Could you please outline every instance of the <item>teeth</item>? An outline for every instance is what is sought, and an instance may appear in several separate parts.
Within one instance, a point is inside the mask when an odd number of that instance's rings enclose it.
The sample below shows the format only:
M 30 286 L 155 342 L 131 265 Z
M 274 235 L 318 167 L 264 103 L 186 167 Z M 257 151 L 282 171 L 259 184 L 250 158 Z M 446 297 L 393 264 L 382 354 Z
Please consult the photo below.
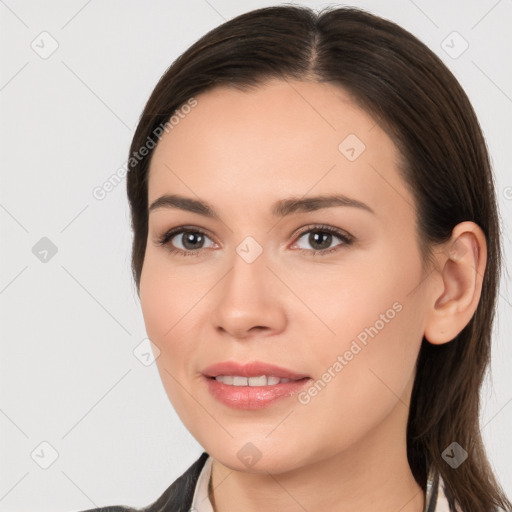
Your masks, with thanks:
M 270 383 L 268 382 L 267 381 L 267 377 L 264 375 L 256 377 L 252 377 L 245 379 L 247 384 L 250 386 L 264 386 Z M 277 384 L 275 383 L 273 382 L 273 384 Z
M 248 379 L 244 377 L 240 376 L 232 376 L 233 380 L 232 384 L 235 386 L 247 386 L 248 382 Z
M 279 383 L 283 383 L 291 381 L 286 378 L 281 378 L 273 376 L 267 376 L 263 375 L 255 377 L 231 376 L 226 376 L 222 375 L 214 378 L 218 381 L 228 385 L 239 386 L 266 386 L 275 385 Z

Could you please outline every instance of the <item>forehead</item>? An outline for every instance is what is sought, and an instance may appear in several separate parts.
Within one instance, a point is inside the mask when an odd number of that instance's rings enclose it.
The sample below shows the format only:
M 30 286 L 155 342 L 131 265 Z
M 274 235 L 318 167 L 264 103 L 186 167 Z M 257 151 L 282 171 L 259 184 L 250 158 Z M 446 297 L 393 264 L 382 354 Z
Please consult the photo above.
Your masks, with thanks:
M 196 96 L 197 105 L 189 110 L 169 132 L 164 134 L 154 151 L 149 172 L 148 194 L 150 203 L 160 195 L 171 192 L 200 197 L 211 203 L 240 201 L 247 206 L 266 200 L 270 203 L 285 196 L 338 191 L 343 193 L 362 196 L 377 205 L 387 200 L 396 200 L 396 193 L 408 194 L 397 172 L 398 152 L 392 141 L 370 115 L 356 105 L 348 93 L 336 85 L 323 83 L 275 80 L 253 90 L 243 91 L 226 86 L 219 86 Z

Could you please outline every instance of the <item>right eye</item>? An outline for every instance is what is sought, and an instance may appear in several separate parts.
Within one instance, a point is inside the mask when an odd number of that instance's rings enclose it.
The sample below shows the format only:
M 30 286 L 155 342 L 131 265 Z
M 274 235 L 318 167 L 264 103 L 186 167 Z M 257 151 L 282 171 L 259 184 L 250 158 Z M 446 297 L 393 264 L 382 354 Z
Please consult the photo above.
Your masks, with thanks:
M 158 245 L 165 246 L 170 253 L 177 254 L 184 256 L 198 255 L 203 252 L 204 247 L 194 247 L 203 243 L 203 245 L 206 238 L 211 240 L 206 233 L 199 229 L 195 228 L 187 228 L 182 226 L 168 231 L 158 240 Z

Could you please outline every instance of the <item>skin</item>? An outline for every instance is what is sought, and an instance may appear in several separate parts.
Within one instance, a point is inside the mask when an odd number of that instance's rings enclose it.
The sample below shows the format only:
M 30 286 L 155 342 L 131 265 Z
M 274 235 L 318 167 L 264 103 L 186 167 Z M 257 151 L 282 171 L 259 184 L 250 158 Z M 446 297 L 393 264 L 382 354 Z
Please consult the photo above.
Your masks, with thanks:
M 160 351 L 157 364 L 167 395 L 187 429 L 213 458 L 211 499 L 216 511 L 357 511 L 406 512 L 422 512 L 425 496 L 412 475 L 406 456 L 406 426 L 418 352 L 424 334 L 431 343 L 440 344 L 451 341 L 471 319 L 479 301 L 486 260 L 485 236 L 474 222 L 459 223 L 448 243 L 435 248 L 434 266 L 423 270 L 416 235 L 414 200 L 398 172 L 399 152 L 384 130 L 340 88 L 330 84 L 275 80 L 246 93 L 222 85 L 197 96 L 198 105 L 158 142 L 151 162 L 148 187 L 149 204 L 164 194 L 174 193 L 208 202 L 219 213 L 220 220 L 173 208 L 161 208 L 150 211 L 146 254 L 140 282 L 140 298 L 148 336 Z M 210 396 L 200 371 L 210 364 L 226 360 L 270 362 L 319 379 L 349 349 L 353 340 L 398 301 L 402 309 L 305 405 L 292 396 L 259 411 L 233 410 Z M 278 218 L 271 216 L 271 205 L 278 199 L 335 193 L 343 194 L 368 204 L 374 213 L 356 207 L 338 206 Z M 202 253 L 184 257 L 156 243 L 168 230 L 180 226 L 199 228 L 208 235 L 189 250 Z M 298 230 L 312 224 L 325 224 L 351 234 L 353 241 L 349 246 L 335 235 L 322 247 L 308 236 L 319 231 Z M 350 134 L 355 134 L 367 148 L 352 162 L 337 147 Z M 235 249 L 249 236 L 253 237 L 264 251 L 250 264 Z M 247 466 L 236 454 L 250 441 L 262 456 L 255 465 Z M 174 246 L 184 249 L 182 234 L 173 238 Z M 324 255 L 312 255 L 323 247 L 338 249 Z

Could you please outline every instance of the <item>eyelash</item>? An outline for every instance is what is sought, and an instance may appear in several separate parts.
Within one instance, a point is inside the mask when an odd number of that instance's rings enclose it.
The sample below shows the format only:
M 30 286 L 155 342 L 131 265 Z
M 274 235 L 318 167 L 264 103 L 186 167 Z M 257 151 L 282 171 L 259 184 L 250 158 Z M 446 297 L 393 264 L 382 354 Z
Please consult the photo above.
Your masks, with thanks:
M 181 226 L 170 230 L 157 240 L 158 246 L 166 246 L 168 251 L 172 254 L 177 254 L 181 256 L 199 256 L 207 248 L 203 248 L 196 250 L 190 250 L 186 251 L 169 245 L 170 240 L 179 234 L 188 233 L 197 233 L 209 237 L 203 230 L 192 227 Z M 351 245 L 353 241 L 352 236 L 333 227 L 325 225 L 309 225 L 297 235 L 297 242 L 305 233 L 313 232 L 328 233 L 337 237 L 342 240 L 341 246 Z M 319 255 L 326 255 L 338 250 L 340 245 L 327 249 L 322 250 L 306 249 L 296 249 L 302 253 L 307 253 L 314 256 Z

